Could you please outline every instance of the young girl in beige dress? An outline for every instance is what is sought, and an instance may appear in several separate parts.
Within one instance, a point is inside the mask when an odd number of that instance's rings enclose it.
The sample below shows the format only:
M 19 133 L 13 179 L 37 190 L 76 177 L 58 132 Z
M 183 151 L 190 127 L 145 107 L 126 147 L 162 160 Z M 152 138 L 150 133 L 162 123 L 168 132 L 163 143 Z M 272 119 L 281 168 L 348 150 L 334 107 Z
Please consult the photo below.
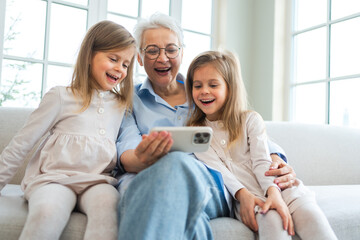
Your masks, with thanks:
M 59 239 L 74 207 L 87 215 L 87 224 L 84 239 L 116 239 L 118 226 L 117 221 L 117 212 L 118 192 L 114 186 L 117 181 L 110 175 L 117 162 L 117 156 L 115 143 L 125 110 L 131 106 L 133 88 L 132 77 L 135 49 L 135 40 L 127 30 L 121 26 L 109 21 L 103 21 L 94 25 L 87 33 L 82 43 L 74 70 L 71 86 L 67 87 L 54 87 L 45 94 L 39 106 L 31 115 L 27 122 L 0 155 L 0 190 L 9 182 L 27 155 L 40 139 L 42 140 L 36 152 L 30 160 L 21 185 L 28 203 L 29 212 L 20 239 Z
M 194 126 L 209 126 L 213 128 L 214 134 L 211 144 L 211 148 L 205 153 L 195 153 L 198 159 L 221 172 L 226 186 L 231 195 L 237 200 L 235 204 L 235 216 L 245 224 L 259 233 L 260 239 L 291 239 L 291 235 L 298 234 L 301 239 L 337 239 L 322 211 L 316 203 L 314 196 L 303 184 L 300 180 L 296 180 L 295 186 L 282 192 L 273 182 L 275 178 L 264 175 L 269 168 L 271 161 L 267 143 L 267 137 L 264 122 L 258 113 L 247 110 L 247 104 L 246 91 L 241 77 L 240 66 L 235 56 L 228 52 L 209 51 L 201 54 L 193 60 L 188 70 L 186 82 L 187 93 L 189 97 L 189 105 L 194 107 L 187 125 Z

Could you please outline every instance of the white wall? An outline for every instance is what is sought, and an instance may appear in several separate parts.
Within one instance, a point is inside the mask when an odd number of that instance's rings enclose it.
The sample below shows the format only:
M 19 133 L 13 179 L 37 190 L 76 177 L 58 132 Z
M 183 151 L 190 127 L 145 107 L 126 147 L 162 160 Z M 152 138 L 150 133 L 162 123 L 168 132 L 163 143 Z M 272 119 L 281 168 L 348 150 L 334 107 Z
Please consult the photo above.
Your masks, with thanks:
M 239 56 L 242 66 L 242 72 L 246 85 L 249 97 L 249 101 L 253 109 L 261 114 L 265 120 L 286 120 L 286 112 L 287 104 L 283 102 L 286 101 L 286 85 L 283 84 L 284 80 L 284 52 L 274 52 L 274 49 L 279 49 L 279 44 L 275 45 L 275 39 L 279 40 L 284 38 L 281 30 L 275 28 L 275 18 L 281 29 L 284 24 L 283 19 L 275 17 L 275 9 L 280 10 L 275 5 L 288 0 L 219 0 L 225 9 L 223 9 L 220 18 L 221 25 L 225 28 L 225 37 L 222 37 L 221 47 L 236 52 Z

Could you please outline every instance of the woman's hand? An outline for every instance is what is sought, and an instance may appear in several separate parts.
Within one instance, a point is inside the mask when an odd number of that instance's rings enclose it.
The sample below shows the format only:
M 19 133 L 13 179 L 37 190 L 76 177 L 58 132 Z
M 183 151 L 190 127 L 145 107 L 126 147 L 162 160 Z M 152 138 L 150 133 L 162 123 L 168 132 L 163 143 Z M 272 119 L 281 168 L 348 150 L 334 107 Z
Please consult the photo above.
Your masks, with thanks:
M 285 189 L 291 187 L 292 187 L 295 182 L 296 176 L 296 174 L 292 167 L 289 165 L 282 159 L 276 154 L 271 154 L 272 162 L 271 167 L 270 165 L 269 171 L 266 171 L 265 174 L 267 176 L 277 176 L 277 177 L 274 181 L 274 183 L 276 183 L 280 189 Z
M 283 200 L 279 190 L 275 187 L 270 187 L 267 193 L 268 197 L 262 208 L 261 214 L 265 214 L 267 213 L 269 209 L 275 209 L 279 214 L 282 219 L 284 229 L 288 231 L 289 235 L 294 235 L 294 226 L 291 215 L 287 206 Z
M 142 140 L 137 147 L 133 150 L 127 150 L 122 154 L 120 159 L 122 164 L 127 172 L 133 172 L 137 173 L 151 165 L 155 163 L 160 158 L 168 153 L 173 143 L 173 141 L 170 133 L 166 131 L 160 132 L 153 132 L 149 135 L 143 135 Z
M 255 218 L 255 213 L 254 209 L 256 205 L 262 207 L 263 203 L 264 202 L 260 199 L 256 197 L 245 188 L 243 188 L 238 191 L 237 191 L 235 195 L 236 199 L 240 202 L 240 214 L 242 222 L 248 227 L 254 231 L 258 231 L 258 225 Z
M 153 164 L 154 163 L 163 156 L 168 153 L 173 143 L 173 141 L 169 132 L 165 131 L 160 131 L 162 132 L 153 132 L 149 135 L 145 135 L 145 133 L 142 137 L 142 140 L 137 147 L 134 152 L 139 161 L 148 166 Z

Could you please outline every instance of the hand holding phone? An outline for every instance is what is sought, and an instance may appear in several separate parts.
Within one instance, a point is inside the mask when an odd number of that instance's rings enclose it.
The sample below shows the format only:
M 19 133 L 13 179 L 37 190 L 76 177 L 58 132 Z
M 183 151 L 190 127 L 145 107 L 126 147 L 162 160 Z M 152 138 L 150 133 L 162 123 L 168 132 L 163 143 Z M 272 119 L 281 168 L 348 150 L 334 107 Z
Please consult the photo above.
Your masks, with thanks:
M 172 147 L 170 151 L 180 151 L 192 153 L 193 152 L 203 152 L 207 151 L 210 145 L 213 131 L 210 127 L 200 126 L 194 127 L 158 127 L 152 128 L 150 132 L 158 131 L 157 132 L 163 131 L 167 131 L 171 133 L 174 142 Z

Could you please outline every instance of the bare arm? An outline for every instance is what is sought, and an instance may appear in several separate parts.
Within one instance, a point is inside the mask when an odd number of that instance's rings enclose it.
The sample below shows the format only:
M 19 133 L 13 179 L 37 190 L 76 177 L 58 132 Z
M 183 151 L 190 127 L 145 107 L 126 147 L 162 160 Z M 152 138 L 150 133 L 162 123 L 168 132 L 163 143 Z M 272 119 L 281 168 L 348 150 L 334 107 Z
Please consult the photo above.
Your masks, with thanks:
M 168 153 L 173 143 L 171 136 L 171 134 L 165 131 L 159 132 L 154 132 L 149 135 L 143 135 L 142 140 L 139 144 L 135 149 L 126 150 L 120 157 L 120 160 L 124 168 L 128 172 L 132 172 L 137 173 L 145 169 L 149 166 L 153 164 L 163 156 Z

